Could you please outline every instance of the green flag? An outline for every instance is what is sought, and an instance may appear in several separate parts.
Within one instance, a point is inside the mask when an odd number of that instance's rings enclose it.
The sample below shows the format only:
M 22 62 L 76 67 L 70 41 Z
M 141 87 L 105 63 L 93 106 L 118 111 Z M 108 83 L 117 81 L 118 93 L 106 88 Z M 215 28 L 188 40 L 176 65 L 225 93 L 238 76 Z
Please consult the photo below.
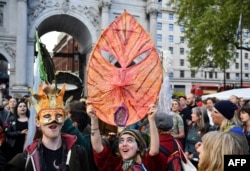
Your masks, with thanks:
M 41 42 L 38 35 L 38 31 L 36 31 L 36 37 L 35 35 L 36 39 L 36 44 L 38 52 L 37 56 L 39 61 L 39 68 L 40 78 L 42 81 L 46 81 L 46 82 L 48 81 L 48 77 L 46 72 L 45 69 L 44 63 L 42 57 L 43 59 L 41 48 L 42 44 L 41 46 Z

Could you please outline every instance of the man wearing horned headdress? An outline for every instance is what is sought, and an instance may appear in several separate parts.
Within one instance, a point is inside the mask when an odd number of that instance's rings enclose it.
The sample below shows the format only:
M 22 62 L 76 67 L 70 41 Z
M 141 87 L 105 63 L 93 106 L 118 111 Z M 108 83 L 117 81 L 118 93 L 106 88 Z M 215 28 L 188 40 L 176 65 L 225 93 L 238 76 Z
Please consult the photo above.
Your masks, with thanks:
M 37 114 L 36 120 L 37 132 L 40 133 L 40 136 L 35 138 L 35 140 L 25 149 L 23 153 L 15 156 L 6 166 L 6 170 L 13 171 L 22 171 L 72 171 L 89 170 L 89 164 L 86 152 L 84 148 L 79 146 L 75 144 L 77 139 L 76 136 L 60 133 L 65 119 L 65 115 L 63 98 L 65 90 L 65 86 L 61 89 L 62 90 L 58 93 L 54 84 L 50 86 L 46 86 L 46 89 L 43 84 L 39 86 L 39 93 L 35 94 L 32 90 L 32 94 L 36 101 L 31 100 L 31 104 L 35 107 Z

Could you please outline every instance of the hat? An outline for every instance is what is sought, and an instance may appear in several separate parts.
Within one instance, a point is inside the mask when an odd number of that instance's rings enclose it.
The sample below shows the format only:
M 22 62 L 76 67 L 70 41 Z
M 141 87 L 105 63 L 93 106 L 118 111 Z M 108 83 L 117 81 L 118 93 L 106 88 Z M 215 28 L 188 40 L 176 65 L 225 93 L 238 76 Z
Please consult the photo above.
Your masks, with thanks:
M 119 138 L 123 135 L 126 134 L 128 134 L 134 137 L 136 141 L 140 151 L 140 155 L 143 156 L 147 148 L 147 146 L 146 142 L 141 133 L 139 130 L 131 129 L 129 130 L 125 130 L 120 133 Z
M 168 131 L 172 129 L 173 125 L 173 116 L 169 115 L 165 113 L 158 113 L 156 116 L 156 124 L 157 128 L 164 131 Z
M 59 109 L 63 109 L 64 111 L 64 103 L 63 98 L 65 91 L 66 85 L 64 84 L 59 94 L 55 84 L 55 81 L 53 81 L 49 91 L 48 93 L 44 91 L 44 85 L 42 84 L 39 85 L 39 88 L 38 93 L 35 93 L 33 89 L 29 88 L 30 91 L 36 102 L 32 99 L 30 98 L 29 100 L 30 102 L 34 107 L 37 113 L 38 116 L 40 112 L 45 109 L 52 109 L 56 110 Z
M 218 110 L 223 116 L 229 120 L 231 120 L 233 118 L 235 111 L 236 110 L 238 109 L 237 105 L 236 105 L 230 101 L 228 100 L 222 100 L 218 102 L 214 105 L 214 108 Z

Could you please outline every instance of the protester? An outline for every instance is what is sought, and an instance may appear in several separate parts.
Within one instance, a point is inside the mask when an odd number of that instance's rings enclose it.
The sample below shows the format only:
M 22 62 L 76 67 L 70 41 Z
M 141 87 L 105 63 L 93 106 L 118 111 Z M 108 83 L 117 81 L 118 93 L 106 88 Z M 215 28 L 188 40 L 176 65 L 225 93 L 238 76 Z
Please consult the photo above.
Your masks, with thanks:
M 239 97 L 238 100 L 239 100 L 239 104 L 240 108 L 244 106 L 245 102 L 245 101 L 244 97 Z
M 91 119 L 91 141 L 94 152 L 94 156 L 95 162 L 99 170 L 112 171 L 116 171 L 133 170 L 138 169 L 138 171 L 146 171 L 146 169 L 152 171 L 158 171 L 160 166 L 158 163 L 160 158 L 159 151 L 159 137 L 157 129 L 155 122 L 155 117 L 157 110 L 155 105 L 150 106 L 147 114 L 150 127 L 150 146 L 148 151 L 146 151 L 147 147 L 146 143 L 141 134 L 139 130 L 123 130 L 118 136 L 118 149 L 117 154 L 118 155 L 114 156 L 111 150 L 107 145 L 103 145 L 98 123 L 98 119 L 95 113 L 95 110 L 91 104 L 87 104 L 87 112 Z
M 19 101 L 16 106 L 13 114 L 9 116 L 7 121 L 8 125 L 5 129 L 5 133 L 6 141 L 4 147 L 4 154 L 7 162 L 12 159 L 15 155 L 22 152 L 24 147 L 24 145 L 27 133 L 28 133 L 28 122 L 30 113 L 29 112 L 26 102 L 22 101 Z
M 239 113 L 240 111 L 240 118 L 243 124 L 243 130 L 248 142 L 249 148 L 250 151 L 250 107 L 249 105 L 245 105 L 240 109 Z
M 184 96 L 179 96 L 179 99 L 178 97 L 180 104 L 179 111 L 181 112 L 183 109 L 187 107 L 186 97 Z
M 32 103 L 35 107 L 37 114 L 36 122 L 37 130 L 41 132 L 42 136 L 38 139 L 34 140 L 25 150 L 24 152 L 16 155 L 6 166 L 6 170 L 10 171 L 31 170 L 51 171 L 66 170 L 72 170 L 76 171 L 89 170 L 89 164 L 86 152 L 84 148 L 75 144 L 77 137 L 72 135 L 66 134 L 61 134 L 61 129 L 65 119 L 65 115 L 63 99 L 64 94 L 65 90 L 65 84 L 58 95 L 56 88 L 54 83 L 51 86 L 44 89 L 42 85 L 39 86 L 39 94 L 34 94 L 32 91 L 32 94 L 37 101 Z
M 192 108 L 197 107 L 194 94 L 188 94 L 186 97 L 187 107 L 182 110 L 181 114 L 183 118 L 184 125 L 185 135 L 187 135 L 188 131 L 188 126 L 190 126 L 192 122 L 191 120 Z
M 198 165 L 199 171 L 223 171 L 224 169 L 224 155 L 247 155 L 248 153 L 248 146 L 247 141 L 245 137 L 239 134 L 231 132 L 223 132 L 213 131 L 206 134 L 202 137 L 202 142 L 200 142 L 197 146 L 197 150 L 199 154 L 199 161 Z
M 5 107 L 4 109 L 4 106 L 0 106 L 0 118 L 2 121 L 4 127 L 5 129 L 8 125 L 7 121 L 10 115 L 12 115 L 14 112 L 15 106 L 16 108 L 17 100 L 15 98 L 11 97 L 10 98 L 8 101 L 9 110 L 8 111 Z
M 3 116 L 2 112 L 4 108 L 2 94 L 1 88 L 0 90 L 0 109 L 1 107 L 0 112 L 0 149 L 2 149 L 2 147 L 5 142 L 5 136 L 3 124 L 2 117 L 2 114 Z
M 0 119 L 0 148 L 2 149 L 4 144 L 5 144 L 6 137 L 5 136 L 3 125 L 2 121 Z
M 209 97 L 205 100 L 205 101 L 207 112 L 207 113 L 209 117 L 209 121 L 211 126 L 215 125 L 214 124 L 212 118 L 212 113 L 214 108 L 214 104 L 217 102 L 216 99 L 217 98 Z
M 88 156 L 90 166 L 90 170 L 92 171 L 96 171 L 97 170 L 94 160 L 92 150 L 90 138 L 90 119 L 86 112 L 85 104 L 82 102 L 78 101 L 74 101 L 69 103 L 68 112 L 67 110 L 68 116 L 65 120 L 64 124 L 62 128 L 62 132 L 77 136 L 77 141 L 76 143 L 82 146 L 86 149 Z
M 172 101 L 172 107 L 171 109 L 174 115 L 173 116 L 173 124 L 172 135 L 173 137 L 178 139 L 182 141 L 183 141 L 184 136 L 185 138 L 184 125 L 183 120 L 179 112 L 179 108 L 180 104 L 178 100 L 174 99 Z
M 0 119 L 0 171 L 4 171 L 5 166 L 6 162 L 5 156 L 4 155 L 2 151 L 3 151 L 3 145 L 5 142 L 5 135 L 3 129 L 3 125 Z
M 196 143 L 201 141 L 201 137 L 210 130 L 209 117 L 208 117 L 206 109 L 202 107 L 196 107 L 192 109 L 192 113 L 191 115 L 192 119 L 192 123 L 189 127 L 188 129 L 188 133 L 186 137 L 185 146 L 185 151 L 184 149 L 185 154 L 190 161 L 197 167 L 198 161 L 199 160 L 197 150 L 196 152 L 195 145 Z
M 242 128 L 234 123 L 233 118 L 238 109 L 237 105 L 236 105 L 228 100 L 221 100 L 214 105 L 214 109 L 212 113 L 212 118 L 214 123 L 217 127 L 217 130 L 224 132 L 229 131 L 235 132 L 241 134 L 243 134 L 243 132 Z
M 237 105 L 238 108 L 240 108 L 239 103 L 239 99 L 236 95 L 232 95 L 229 97 L 229 101 L 230 101 L 236 105 Z
M 181 156 L 178 150 L 178 144 L 180 145 L 181 148 L 183 148 L 182 144 L 180 140 L 176 139 L 172 136 L 172 129 L 173 129 L 173 117 L 169 115 L 166 114 L 166 113 L 157 113 L 157 115 L 156 115 L 156 125 L 158 129 L 158 132 L 159 132 L 160 144 L 161 147 L 160 146 L 161 162 L 158 163 L 162 165 L 162 169 L 158 171 L 161 171 L 162 170 L 162 171 L 166 170 L 167 167 L 179 167 L 175 165 L 175 166 L 168 166 L 170 164 L 168 163 L 168 157 L 170 157 L 172 155 L 172 156 L 178 157 L 178 156 L 180 157 Z M 167 156 L 164 154 L 164 151 L 162 150 L 162 148 L 166 149 L 170 153 L 169 156 Z M 171 170 L 171 168 L 168 169 Z M 181 166 L 179 166 L 181 168 Z M 175 168 L 176 170 L 177 168 Z M 178 144 L 175 143 L 178 143 Z
M 71 118 L 73 125 L 77 127 L 81 133 L 86 134 L 90 134 L 90 119 L 86 112 L 86 107 L 84 103 L 79 101 L 74 101 L 69 104 L 69 111 L 68 113 L 70 118 Z
M 9 102 L 9 100 L 8 99 L 4 99 L 2 104 L 3 104 L 4 109 L 8 111 L 10 111 Z

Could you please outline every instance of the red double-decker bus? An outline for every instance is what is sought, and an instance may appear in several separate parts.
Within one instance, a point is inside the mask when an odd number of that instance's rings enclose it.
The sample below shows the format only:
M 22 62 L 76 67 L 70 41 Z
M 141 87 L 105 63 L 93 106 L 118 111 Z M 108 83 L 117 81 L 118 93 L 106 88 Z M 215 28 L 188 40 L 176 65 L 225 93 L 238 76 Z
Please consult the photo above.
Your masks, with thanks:
M 233 84 L 224 86 L 223 84 L 223 86 L 218 84 L 194 84 L 192 87 L 190 92 L 196 96 L 200 96 L 210 94 L 219 92 L 227 90 L 236 88 L 240 88 Z M 242 88 L 250 88 L 250 84 L 244 84 L 243 83 Z
M 191 89 L 191 93 L 195 95 L 196 96 L 206 95 L 209 94 L 216 93 L 221 91 L 221 86 L 219 85 L 202 84 L 194 84 Z

